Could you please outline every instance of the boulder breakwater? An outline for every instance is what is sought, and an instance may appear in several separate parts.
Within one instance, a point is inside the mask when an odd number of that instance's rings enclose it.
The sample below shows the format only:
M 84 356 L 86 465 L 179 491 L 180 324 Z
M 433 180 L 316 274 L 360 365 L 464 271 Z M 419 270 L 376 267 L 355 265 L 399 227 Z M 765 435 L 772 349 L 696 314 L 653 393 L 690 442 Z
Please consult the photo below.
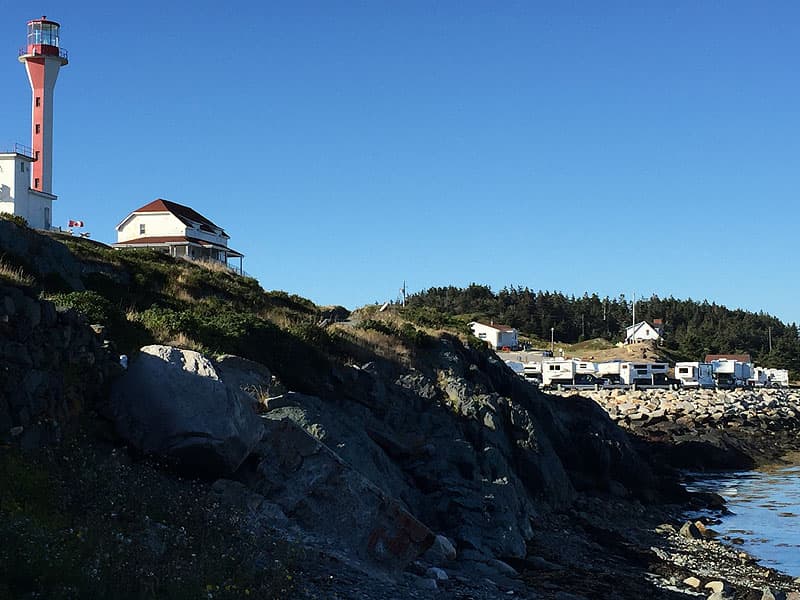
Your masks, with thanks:
M 590 398 L 603 408 L 612 420 L 631 433 L 640 444 L 645 444 L 670 466 L 681 468 L 710 470 L 733 469 L 750 469 L 757 465 L 777 461 L 782 456 L 800 448 L 800 389 L 712 390 L 696 389 L 692 390 L 608 390 L 581 392 L 582 397 Z M 552 392 L 560 396 L 574 395 L 566 392 Z

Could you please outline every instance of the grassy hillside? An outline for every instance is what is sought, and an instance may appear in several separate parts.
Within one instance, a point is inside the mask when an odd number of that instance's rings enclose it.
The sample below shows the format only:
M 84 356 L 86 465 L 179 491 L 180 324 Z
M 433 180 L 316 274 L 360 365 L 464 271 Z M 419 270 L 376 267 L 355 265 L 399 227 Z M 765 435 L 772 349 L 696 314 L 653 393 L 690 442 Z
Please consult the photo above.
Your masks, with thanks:
M 70 251 L 56 261 L 42 261 L 6 250 L 0 259 L 0 280 L 27 288 L 62 307 L 72 308 L 84 314 L 89 322 L 106 327 L 105 337 L 114 343 L 118 352 L 133 355 L 141 346 L 154 343 L 168 344 L 212 354 L 233 353 L 264 364 L 292 389 L 318 394 L 327 387 L 329 374 L 335 366 L 369 361 L 374 353 L 394 361 L 408 361 L 430 340 L 424 332 L 444 328 L 465 333 L 463 322 L 420 311 L 412 311 L 416 326 L 394 314 L 378 313 L 376 307 L 366 307 L 349 324 L 335 324 L 350 315 L 343 307 L 319 307 L 304 298 L 281 291 L 265 291 L 255 279 L 240 275 L 216 263 L 190 262 L 150 250 L 117 250 L 96 241 L 62 235 L 49 235 L 51 239 Z M 35 255 L 48 239 L 20 227 L 18 235 L 31 237 Z

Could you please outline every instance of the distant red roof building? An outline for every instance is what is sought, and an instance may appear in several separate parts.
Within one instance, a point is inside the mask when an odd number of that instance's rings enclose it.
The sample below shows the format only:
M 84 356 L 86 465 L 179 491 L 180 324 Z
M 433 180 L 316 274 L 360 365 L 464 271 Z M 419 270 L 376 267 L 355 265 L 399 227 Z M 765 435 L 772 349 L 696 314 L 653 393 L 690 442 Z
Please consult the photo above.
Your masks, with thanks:
M 116 228 L 118 239 L 114 247 L 121 248 L 152 248 L 161 250 L 173 256 L 196 260 L 211 260 L 227 265 L 230 258 L 239 258 L 239 271 L 242 272 L 242 253 L 228 247 L 229 236 L 223 229 L 207 218 L 190 207 L 159 198 L 131 212 Z
M 709 363 L 715 360 L 725 359 L 730 360 L 735 360 L 740 362 L 751 363 L 751 354 L 707 354 L 705 358 L 704 362 Z

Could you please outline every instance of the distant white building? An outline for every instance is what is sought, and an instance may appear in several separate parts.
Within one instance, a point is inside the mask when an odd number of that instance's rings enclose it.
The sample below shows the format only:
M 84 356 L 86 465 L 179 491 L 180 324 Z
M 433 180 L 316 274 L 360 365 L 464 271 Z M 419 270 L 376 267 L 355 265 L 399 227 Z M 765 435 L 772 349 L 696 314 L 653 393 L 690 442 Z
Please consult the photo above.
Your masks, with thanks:
M 31 184 L 31 176 L 35 160 L 32 156 L 33 151 L 20 146 L 16 146 L 8 152 L 0 152 L 0 213 L 6 213 L 24 218 L 32 228 L 41 229 L 50 229 L 52 224 L 52 204 L 56 196 L 42 190 L 32 189 Z
M 506 347 L 515 349 L 518 345 L 518 333 L 516 329 L 509 326 L 496 324 L 492 323 L 488 324 L 477 322 L 471 322 L 469 325 L 474 335 L 488 344 L 494 349 L 498 349 Z
M 228 236 L 223 229 L 191 208 L 163 199 L 158 199 L 132 212 L 116 226 L 118 240 L 114 248 L 152 248 L 161 250 L 173 256 L 197 260 L 207 260 L 216 261 L 227 265 L 230 258 L 239 258 L 238 270 L 242 273 L 242 264 L 243 254 L 228 247 Z
M 645 321 L 642 321 L 626 328 L 625 344 L 627 344 L 645 341 L 657 341 L 662 338 L 661 331 L 657 329 Z

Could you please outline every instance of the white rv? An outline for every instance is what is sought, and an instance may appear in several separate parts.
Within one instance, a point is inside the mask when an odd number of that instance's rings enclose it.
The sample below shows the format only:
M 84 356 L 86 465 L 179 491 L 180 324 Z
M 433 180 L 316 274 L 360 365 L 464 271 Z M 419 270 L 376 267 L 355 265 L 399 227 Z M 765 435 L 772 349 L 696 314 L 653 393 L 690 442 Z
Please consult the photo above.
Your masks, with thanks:
M 694 362 L 677 362 L 674 371 L 676 380 L 679 380 L 681 386 L 689 388 L 693 387 L 698 388 L 713 388 L 715 384 L 713 376 L 712 365 L 708 363 Z
M 758 387 L 789 387 L 788 370 L 780 369 L 757 367 L 753 367 L 751 375 L 747 384 Z
M 557 358 L 552 359 L 547 359 L 542 362 L 541 366 L 542 386 L 548 387 L 560 384 L 572 384 L 574 380 L 575 370 L 575 364 L 571 359 Z
M 668 384 L 668 373 L 669 367 L 667 363 L 631 362 L 624 362 L 620 364 L 620 377 L 623 383 L 627 385 L 664 385 Z
M 533 361 L 534 362 L 527 362 L 523 364 L 523 369 L 522 376 L 527 380 L 538 383 L 542 383 L 542 363 Z
M 594 362 L 575 359 L 556 358 L 544 360 L 541 365 L 541 371 L 542 385 L 545 387 L 550 387 L 558 385 L 577 386 L 592 386 L 599 385 L 600 381 L 596 378 L 597 366 Z
M 601 362 L 597 364 L 597 376 L 612 385 L 618 385 L 622 383 L 621 374 L 621 364 L 627 364 L 620 360 L 612 360 L 614 361 Z
M 752 374 L 752 364 L 732 359 L 721 358 L 716 360 L 712 361 L 713 376 L 716 386 L 723 388 L 733 388 L 746 386 Z

